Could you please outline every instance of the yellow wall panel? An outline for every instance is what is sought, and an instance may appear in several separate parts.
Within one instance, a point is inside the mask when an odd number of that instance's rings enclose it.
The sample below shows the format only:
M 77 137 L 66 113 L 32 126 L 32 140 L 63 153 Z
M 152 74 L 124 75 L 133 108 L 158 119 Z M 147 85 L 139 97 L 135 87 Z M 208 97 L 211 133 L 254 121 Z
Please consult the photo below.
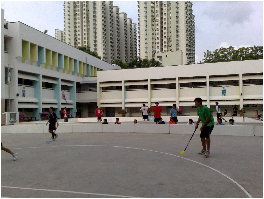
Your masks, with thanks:
M 74 63 L 73 58 L 69 58 L 69 70 L 70 72 L 74 71 Z
M 52 51 L 52 63 L 51 70 L 54 70 L 55 67 L 58 67 L 58 53 L 54 51 Z
M 83 64 L 80 60 L 79 62 L 79 74 L 82 74 L 83 72 Z
M 26 41 L 22 40 L 22 64 L 23 62 L 24 64 L 26 59 L 30 59 L 30 45 L 28 41 Z
M 30 63 L 32 66 L 34 61 L 38 61 L 38 48 L 36 44 L 30 43 Z
M 89 75 L 94 76 L 94 66 L 90 66 L 91 72 L 91 74 Z
M 98 68 L 94 67 L 94 76 L 97 76 L 97 69 Z
M 85 75 L 86 73 L 86 63 L 83 63 L 83 70 L 82 74 Z

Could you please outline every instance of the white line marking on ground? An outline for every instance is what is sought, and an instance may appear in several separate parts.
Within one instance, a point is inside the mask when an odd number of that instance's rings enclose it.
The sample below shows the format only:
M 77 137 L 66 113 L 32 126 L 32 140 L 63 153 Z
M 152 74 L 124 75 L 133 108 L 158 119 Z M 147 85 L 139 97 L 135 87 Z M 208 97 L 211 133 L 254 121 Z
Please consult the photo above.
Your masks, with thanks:
M 245 190 L 243 186 L 242 186 L 237 182 L 236 181 L 225 174 L 209 166 L 204 164 L 184 157 L 171 154 L 162 152 L 159 152 L 159 153 L 167 155 L 175 156 L 175 157 L 184 159 L 188 161 L 190 161 L 199 164 L 208 168 L 220 174 L 228 179 L 238 186 L 249 198 L 252 198 L 252 196 Z M 141 148 L 136 148 L 130 147 L 116 146 L 111 146 L 113 147 L 120 148 L 135 149 L 139 149 Z M 103 145 L 65 145 L 68 146 L 105 146 Z M 93 194 L 93 193 L 75 192 L 76 193 Z M 32 189 L 30 188 L 20 188 L 23 189 Z M 131 197 L 129 196 L 119 196 L 122 197 Z M 111 196 L 106 194 L 105 194 L 102 195 Z M 35 148 L 33 147 L 27 147 L 30 148 Z M 142 150 L 148 150 L 146 149 L 141 149 Z M 49 190 L 52 191 L 57 191 L 55 190 Z M 69 192 L 67 191 L 61 191 L 64 192 Z M 118 196 L 116 195 L 111 195 L 112 196 Z M 58 146 L 54 146 L 55 147 L 60 147 Z M 53 147 L 53 146 L 49 146 L 49 147 Z M 157 152 L 159 151 L 154 151 Z M 8 187 L 11 188 L 13 187 Z M 41 190 L 43 189 L 38 189 Z M 22 149 L 21 147 L 20 149 Z M 149 149 L 148 151 L 150 151 Z M 151 151 L 153 151 L 152 149 Z M 3 185 L 2 187 L 4 187 Z M 18 186 L 17 188 L 19 188 Z M 60 191 L 59 189 L 58 191 Z M 100 195 L 99 193 L 98 195 Z
M 167 155 L 169 155 L 174 156 L 180 158 L 185 159 L 185 160 L 193 162 L 199 164 L 208 168 L 222 175 L 231 181 L 235 184 L 250 198 L 252 198 L 252 196 L 245 190 L 243 186 L 242 186 L 237 182 L 236 181 L 225 174 L 209 166 L 191 159 L 185 158 L 184 157 L 171 154 L 162 152 L 159 152 Z M 141 149 L 144 150 L 146 149 Z
M 102 145 L 67 145 L 70 146 L 104 146 Z
M 189 161 L 193 161 L 191 162 L 197 163 L 208 168 L 212 169 L 212 170 L 217 172 L 230 180 L 234 183 L 242 190 L 243 190 L 246 195 L 250 198 L 252 198 L 252 197 L 241 185 L 231 178 L 225 174 L 209 166 L 199 162 L 186 158 L 182 158 L 185 159 Z
M 133 198 L 132 196 L 127 196 L 117 195 L 107 194 L 91 193 L 83 192 L 67 191 L 59 190 L 43 189 L 27 188 L 18 187 L 4 186 L 0 186 L 4 188 L 17 189 L 26 190 L 41 191 L 56 192 L 66 193 L 79 194 L 89 195 L 104 196 L 118 197 Z

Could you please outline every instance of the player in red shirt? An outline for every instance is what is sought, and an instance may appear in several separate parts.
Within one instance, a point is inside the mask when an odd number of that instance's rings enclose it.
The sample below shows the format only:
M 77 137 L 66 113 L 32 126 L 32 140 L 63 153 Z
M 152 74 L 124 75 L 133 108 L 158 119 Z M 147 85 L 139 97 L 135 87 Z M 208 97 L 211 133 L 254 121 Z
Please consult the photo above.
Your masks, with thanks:
M 158 107 L 159 103 L 158 102 L 154 103 L 156 104 L 156 108 L 155 106 L 153 110 L 154 114 L 154 122 L 156 122 L 156 125 L 158 123 L 161 118 L 161 115 L 162 109 L 159 105 Z
M 103 118 L 101 118 L 103 114 L 103 112 L 99 107 L 98 109 L 98 105 L 96 108 L 97 108 L 95 111 L 95 113 L 97 117 L 97 121 L 99 122 L 100 121 L 101 123 L 102 119 Z

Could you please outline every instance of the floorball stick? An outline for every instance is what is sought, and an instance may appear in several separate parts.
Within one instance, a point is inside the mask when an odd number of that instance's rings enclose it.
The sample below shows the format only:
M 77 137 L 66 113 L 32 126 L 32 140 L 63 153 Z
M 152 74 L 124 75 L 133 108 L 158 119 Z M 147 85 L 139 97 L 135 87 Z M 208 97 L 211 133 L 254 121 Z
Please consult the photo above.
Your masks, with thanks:
M 183 150 L 185 151 L 181 151 L 180 154 L 184 154 L 192 138 L 196 131 L 196 128 L 192 135 L 185 149 Z

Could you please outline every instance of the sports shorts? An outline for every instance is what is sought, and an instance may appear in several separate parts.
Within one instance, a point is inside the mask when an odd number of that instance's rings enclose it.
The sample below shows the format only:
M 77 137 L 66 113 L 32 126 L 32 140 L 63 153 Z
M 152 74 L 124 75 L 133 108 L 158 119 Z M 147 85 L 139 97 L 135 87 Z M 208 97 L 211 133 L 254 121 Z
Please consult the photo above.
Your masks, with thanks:
M 172 117 L 172 118 L 176 124 L 178 121 L 177 117 Z
M 143 119 L 148 119 L 148 115 L 143 115 Z
M 99 121 L 101 118 L 101 117 L 97 117 Z
M 159 122 L 161 118 L 156 118 L 155 117 L 154 122 Z
M 210 135 L 214 127 L 214 125 L 210 126 L 208 126 L 204 127 L 203 131 L 201 131 L 200 138 L 210 138 Z
M 49 130 L 51 131 L 56 130 L 56 125 L 55 127 L 56 123 L 50 123 L 49 126 Z
M 221 115 L 221 113 L 217 113 L 217 118 L 221 118 L 222 113 Z

